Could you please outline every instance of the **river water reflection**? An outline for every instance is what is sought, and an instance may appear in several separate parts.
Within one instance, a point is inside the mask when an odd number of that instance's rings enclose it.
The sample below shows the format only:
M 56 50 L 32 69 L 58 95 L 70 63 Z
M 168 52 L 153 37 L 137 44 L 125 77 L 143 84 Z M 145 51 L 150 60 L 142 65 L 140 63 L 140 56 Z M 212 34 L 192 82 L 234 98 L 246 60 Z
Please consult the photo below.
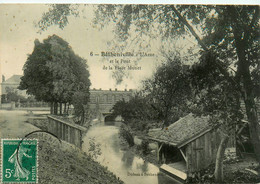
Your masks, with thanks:
M 108 126 L 101 123 L 98 123 L 89 130 L 87 134 L 83 139 L 84 143 L 83 144 L 83 150 L 87 152 L 89 145 L 89 139 L 94 137 L 96 143 L 100 143 L 100 146 L 102 154 L 96 159 L 101 165 L 105 166 L 118 177 L 127 184 L 169 184 L 173 183 L 174 184 L 179 182 L 167 176 L 159 171 L 159 168 L 154 165 L 144 161 L 144 160 L 134 155 L 127 151 L 120 150 L 120 144 L 118 136 L 119 126 Z

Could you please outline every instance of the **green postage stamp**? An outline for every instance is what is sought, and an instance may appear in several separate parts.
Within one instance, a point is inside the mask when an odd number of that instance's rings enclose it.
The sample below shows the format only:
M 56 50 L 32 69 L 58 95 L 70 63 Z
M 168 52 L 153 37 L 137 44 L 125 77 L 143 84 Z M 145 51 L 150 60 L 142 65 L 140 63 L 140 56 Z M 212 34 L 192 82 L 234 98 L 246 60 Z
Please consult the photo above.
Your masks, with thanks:
M 1 144 L 1 182 L 4 183 L 37 183 L 38 178 L 37 175 L 37 164 L 38 166 L 37 157 L 37 150 L 38 140 L 36 139 L 24 139 L 21 143 L 21 139 L 2 139 Z M 19 143 L 20 145 L 18 149 L 18 147 Z

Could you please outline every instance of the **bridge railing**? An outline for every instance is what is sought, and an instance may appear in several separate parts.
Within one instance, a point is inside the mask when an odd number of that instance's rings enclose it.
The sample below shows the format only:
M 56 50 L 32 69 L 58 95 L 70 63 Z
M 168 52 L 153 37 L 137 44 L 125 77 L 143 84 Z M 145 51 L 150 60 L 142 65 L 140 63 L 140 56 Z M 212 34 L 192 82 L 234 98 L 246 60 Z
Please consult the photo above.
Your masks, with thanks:
M 87 131 L 87 128 L 81 126 L 76 124 L 72 124 L 65 121 L 57 118 L 50 115 L 49 117 L 48 115 L 48 122 L 49 122 L 47 127 L 48 131 L 52 133 L 62 140 L 63 140 L 70 143 L 75 145 L 80 148 L 82 147 L 82 138 L 83 134 Z

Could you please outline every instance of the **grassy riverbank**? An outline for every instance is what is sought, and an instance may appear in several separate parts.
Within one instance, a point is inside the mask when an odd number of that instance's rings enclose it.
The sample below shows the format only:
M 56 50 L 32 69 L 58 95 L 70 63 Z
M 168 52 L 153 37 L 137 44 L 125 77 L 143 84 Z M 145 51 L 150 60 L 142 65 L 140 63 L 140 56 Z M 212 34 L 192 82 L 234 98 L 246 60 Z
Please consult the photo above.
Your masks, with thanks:
M 124 183 L 115 176 L 115 175 L 97 162 L 94 161 L 91 157 L 87 155 L 78 148 L 74 146 L 63 141 L 61 143 L 55 138 L 48 134 L 44 133 L 37 133 L 37 135 L 29 136 L 39 139 L 38 152 L 38 164 L 39 162 L 38 171 L 38 175 L 39 183 L 54 184 L 52 183 L 59 184 L 84 184 L 82 183 L 91 184 L 119 184 Z M 46 120 L 40 120 L 36 121 L 32 121 L 31 124 L 35 125 L 40 128 L 44 129 L 45 127 Z

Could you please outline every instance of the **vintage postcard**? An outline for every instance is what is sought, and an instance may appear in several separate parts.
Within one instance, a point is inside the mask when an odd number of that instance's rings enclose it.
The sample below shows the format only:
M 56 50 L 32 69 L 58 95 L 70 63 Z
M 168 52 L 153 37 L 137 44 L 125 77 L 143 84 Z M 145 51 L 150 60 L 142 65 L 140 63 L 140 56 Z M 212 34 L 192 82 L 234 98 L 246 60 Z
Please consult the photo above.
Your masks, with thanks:
M 260 183 L 260 124 L 260 86 L 259 37 L 260 9 L 259 4 L 244 5 L 182 4 L 53 4 L 14 4 L 0 3 L 0 93 L 1 183 L 82 183 L 91 184 L 96 183 L 157 184 L 188 183 Z

